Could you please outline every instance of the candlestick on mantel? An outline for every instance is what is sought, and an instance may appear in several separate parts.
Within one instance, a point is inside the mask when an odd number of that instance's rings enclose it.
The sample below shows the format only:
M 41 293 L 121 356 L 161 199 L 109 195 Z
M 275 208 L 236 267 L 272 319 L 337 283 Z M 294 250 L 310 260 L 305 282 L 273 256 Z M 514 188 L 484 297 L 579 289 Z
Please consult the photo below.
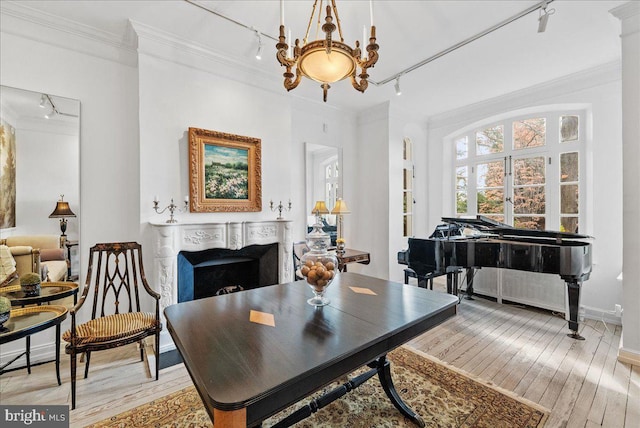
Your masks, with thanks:
M 270 200 L 270 207 L 271 211 L 275 211 L 277 209 L 279 214 L 278 215 L 277 220 L 281 220 L 285 218 L 281 215 L 283 210 L 288 211 L 290 211 L 292 207 L 292 203 L 290 199 L 288 202 L 288 206 L 286 208 L 283 204 L 281 200 L 278 205 L 274 207 L 274 204 L 272 200 Z
M 168 209 L 170 213 L 170 218 L 165 223 L 178 223 L 174 216 L 175 211 L 181 212 L 185 212 L 188 208 L 189 201 L 188 196 L 185 196 L 184 207 L 181 209 L 175 204 L 173 198 L 171 199 L 170 204 L 161 210 L 159 208 L 159 203 L 158 196 L 154 196 L 153 207 L 155 212 L 159 214 L 163 213 Z

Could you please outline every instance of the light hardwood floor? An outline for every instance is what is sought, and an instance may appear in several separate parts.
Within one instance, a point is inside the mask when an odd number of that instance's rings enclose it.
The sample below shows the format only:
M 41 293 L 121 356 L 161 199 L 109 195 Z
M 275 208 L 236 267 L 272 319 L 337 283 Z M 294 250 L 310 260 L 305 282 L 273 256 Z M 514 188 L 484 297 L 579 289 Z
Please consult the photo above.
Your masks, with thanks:
M 581 333 L 587 340 L 578 342 L 566 336 L 568 329 L 565 320 L 548 312 L 509 305 L 501 305 L 481 298 L 472 301 L 462 300 L 457 316 L 412 341 L 408 344 L 496 385 L 542 405 L 552 411 L 546 427 L 640 427 L 640 367 L 619 363 L 616 357 L 620 339 L 621 327 L 590 320 L 581 324 Z M 140 362 L 135 344 L 124 348 L 96 353 L 93 357 L 88 380 L 78 378 L 77 409 L 70 412 L 71 427 L 82 427 L 190 385 L 191 381 L 182 364 L 163 369 L 157 382 L 150 377 L 146 365 Z M 57 386 L 53 362 L 34 367 L 30 376 L 23 369 L 0 376 L 0 403 L 5 404 L 70 404 L 69 357 L 62 353 L 62 386 Z

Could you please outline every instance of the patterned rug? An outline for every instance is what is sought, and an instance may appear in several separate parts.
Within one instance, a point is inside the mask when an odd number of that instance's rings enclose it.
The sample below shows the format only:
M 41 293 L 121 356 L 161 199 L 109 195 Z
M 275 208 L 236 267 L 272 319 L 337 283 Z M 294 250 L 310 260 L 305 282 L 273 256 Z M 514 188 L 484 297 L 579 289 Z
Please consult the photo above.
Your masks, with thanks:
M 395 387 L 403 399 L 425 422 L 427 427 L 529 427 L 543 427 L 549 412 L 537 404 L 529 402 L 467 374 L 428 355 L 402 347 L 389 354 Z M 294 426 L 300 428 L 323 427 L 351 427 L 355 428 L 388 427 L 416 427 L 398 412 L 386 396 L 377 378 L 373 377 L 357 389 L 314 414 L 309 418 Z M 89 427 L 212 427 L 211 422 L 194 387 L 189 387 L 110 418 Z M 264 421 L 263 427 L 268 428 L 321 392 Z M 344 382 L 340 382 L 323 389 L 329 390 Z M 366 370 L 361 368 L 356 374 Z

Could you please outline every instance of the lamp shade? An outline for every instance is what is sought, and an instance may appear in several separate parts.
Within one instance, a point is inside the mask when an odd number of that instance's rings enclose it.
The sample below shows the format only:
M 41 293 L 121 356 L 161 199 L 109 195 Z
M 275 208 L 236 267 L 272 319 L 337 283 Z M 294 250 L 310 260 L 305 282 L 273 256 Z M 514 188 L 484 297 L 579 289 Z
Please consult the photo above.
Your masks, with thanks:
M 327 209 L 325 201 L 316 201 L 316 203 L 313 209 L 312 210 L 312 214 L 320 215 L 321 214 L 328 214 L 329 212 L 328 207 Z
M 60 200 L 58 201 L 54 210 L 49 216 L 49 218 L 59 218 L 72 217 L 76 217 L 75 213 L 70 209 L 68 202 Z
M 350 210 L 349 210 L 345 201 L 341 198 L 337 199 L 337 200 L 335 205 L 331 212 L 331 214 L 343 215 L 344 214 L 350 214 Z

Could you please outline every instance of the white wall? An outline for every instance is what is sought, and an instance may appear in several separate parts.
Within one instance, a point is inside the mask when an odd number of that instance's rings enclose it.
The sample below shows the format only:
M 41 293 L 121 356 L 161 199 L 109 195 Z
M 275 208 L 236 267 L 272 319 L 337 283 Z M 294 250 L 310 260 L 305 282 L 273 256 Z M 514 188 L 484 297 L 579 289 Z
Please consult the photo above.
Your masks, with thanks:
M 428 137 L 429 155 L 418 168 L 425 168 L 429 175 L 429 186 L 418 202 L 428 215 L 423 222 L 416 227 L 416 236 L 424 236 L 430 234 L 443 216 L 453 215 L 454 203 L 452 189 L 453 152 L 448 145 L 451 137 L 461 129 L 473 123 L 521 109 L 532 109 L 548 110 L 550 106 L 586 106 L 591 112 L 588 142 L 593 151 L 587 162 L 591 164 L 587 181 L 587 227 L 583 232 L 595 237 L 593 244 L 593 270 L 590 278 L 582 287 L 582 305 L 597 309 L 586 314 L 593 316 L 600 315 L 602 311 L 614 311 L 614 304 L 622 304 L 622 291 L 620 282 L 615 279 L 622 270 L 622 145 L 620 64 L 610 64 L 510 94 L 459 110 L 439 115 L 430 120 Z

